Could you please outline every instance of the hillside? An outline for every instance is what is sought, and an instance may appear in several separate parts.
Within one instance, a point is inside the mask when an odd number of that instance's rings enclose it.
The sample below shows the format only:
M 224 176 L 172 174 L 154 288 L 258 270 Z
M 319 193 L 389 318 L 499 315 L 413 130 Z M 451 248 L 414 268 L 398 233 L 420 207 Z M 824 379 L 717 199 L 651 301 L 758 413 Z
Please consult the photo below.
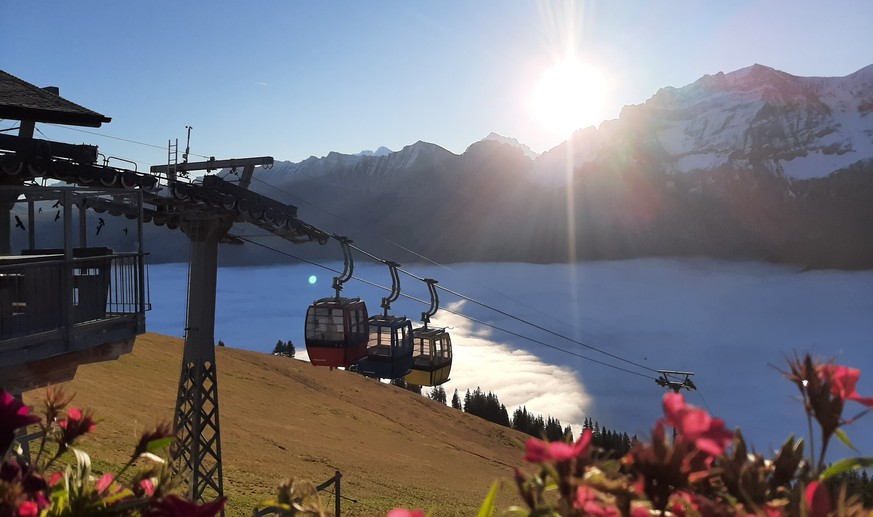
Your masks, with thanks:
M 335 469 L 342 472 L 342 495 L 359 502 L 342 501 L 343 515 L 382 515 L 395 506 L 419 507 L 431 510 L 434 516 L 473 515 L 494 479 L 511 479 L 514 466 L 521 466 L 523 434 L 490 423 L 402 389 L 342 371 L 316 368 L 302 361 L 219 346 L 217 355 L 225 494 L 229 496 L 228 515 L 249 515 L 253 503 L 272 497 L 275 486 L 288 477 L 301 477 L 319 483 L 333 476 Z M 155 334 L 140 335 L 132 353 L 116 361 L 83 366 L 66 389 L 77 394 L 73 404 L 94 409 L 100 423 L 81 447 L 112 468 L 126 459 L 142 429 L 173 416 L 183 340 Z M 498 503 L 504 508 L 514 502 L 514 488 L 507 484 L 501 491 Z M 28 405 L 39 401 L 40 394 L 32 391 L 24 396 Z M 333 499 L 327 494 L 324 502 L 332 510 Z

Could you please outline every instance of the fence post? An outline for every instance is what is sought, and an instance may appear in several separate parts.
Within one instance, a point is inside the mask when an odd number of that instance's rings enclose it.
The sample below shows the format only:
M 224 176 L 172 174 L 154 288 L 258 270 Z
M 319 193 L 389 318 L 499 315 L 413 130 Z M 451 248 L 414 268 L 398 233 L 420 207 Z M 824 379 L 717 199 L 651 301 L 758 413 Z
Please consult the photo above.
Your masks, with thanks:
M 335 473 L 335 517 L 340 517 L 341 505 L 341 487 L 340 489 L 342 475 L 338 469 Z

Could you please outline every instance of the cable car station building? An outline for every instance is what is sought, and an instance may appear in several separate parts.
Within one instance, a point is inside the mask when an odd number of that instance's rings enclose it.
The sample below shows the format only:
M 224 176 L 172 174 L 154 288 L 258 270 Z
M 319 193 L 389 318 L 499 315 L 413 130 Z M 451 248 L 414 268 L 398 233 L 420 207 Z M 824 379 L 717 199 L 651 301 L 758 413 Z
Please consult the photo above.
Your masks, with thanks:
M 113 166 L 119 159 L 98 154 L 97 146 L 68 144 L 33 138 L 36 122 L 97 128 L 111 119 L 61 98 L 57 88 L 40 88 L 0 70 L 0 119 L 21 121 L 16 135 L 0 133 L 0 388 L 15 393 L 73 379 L 78 365 L 115 359 L 131 351 L 136 336 L 145 332 L 145 312 L 149 307 L 142 229 L 144 222 L 182 231 L 191 242 L 185 340 L 173 425 L 177 438 L 172 451 L 174 469 L 183 477 L 190 499 L 203 501 L 223 495 L 217 374 L 214 345 L 215 302 L 219 244 L 242 244 L 228 232 L 237 222 L 252 225 L 295 244 L 327 241 L 329 235 L 297 218 L 297 208 L 248 190 L 256 166 L 273 166 L 272 156 L 197 162 L 178 161 L 178 143 L 168 145 L 167 165 L 152 166 L 147 173 Z M 129 219 L 126 229 L 132 249 L 123 251 L 88 244 L 88 238 L 105 225 L 102 214 Z M 208 174 L 195 182 L 187 179 L 189 171 L 213 171 L 222 169 L 241 170 L 236 183 Z M 46 231 L 51 225 L 63 225 L 63 233 Z M 57 241 L 42 242 L 53 232 Z
M 57 88 L 39 88 L 0 70 L 0 119 L 21 121 L 15 135 L 0 132 L 0 388 L 18 393 L 40 386 L 71 380 L 80 364 L 116 359 L 131 350 L 136 336 L 145 331 L 145 312 L 148 307 L 147 286 L 145 282 L 141 218 L 131 224 L 134 229 L 130 234 L 136 248 L 125 253 L 88 245 L 87 209 L 104 205 L 122 206 L 134 218 L 142 208 L 142 192 L 115 187 L 117 177 L 97 166 L 97 146 L 67 144 L 33 138 L 36 122 L 97 128 L 110 119 L 60 97 Z M 53 180 L 76 176 L 85 179 L 99 177 L 97 173 L 106 175 L 96 186 L 66 186 Z M 55 239 L 46 239 L 48 226 L 53 225 Z

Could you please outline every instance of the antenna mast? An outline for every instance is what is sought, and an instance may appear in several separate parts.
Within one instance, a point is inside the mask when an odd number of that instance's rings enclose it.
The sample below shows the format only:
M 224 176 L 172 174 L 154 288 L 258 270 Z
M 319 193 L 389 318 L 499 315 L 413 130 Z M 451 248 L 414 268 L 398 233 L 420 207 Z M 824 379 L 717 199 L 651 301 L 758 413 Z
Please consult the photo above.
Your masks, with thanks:
M 187 133 L 187 139 L 185 152 L 184 152 L 182 157 L 183 159 L 183 163 L 188 163 L 188 161 L 190 150 L 190 144 L 191 132 L 194 127 L 186 125 Z

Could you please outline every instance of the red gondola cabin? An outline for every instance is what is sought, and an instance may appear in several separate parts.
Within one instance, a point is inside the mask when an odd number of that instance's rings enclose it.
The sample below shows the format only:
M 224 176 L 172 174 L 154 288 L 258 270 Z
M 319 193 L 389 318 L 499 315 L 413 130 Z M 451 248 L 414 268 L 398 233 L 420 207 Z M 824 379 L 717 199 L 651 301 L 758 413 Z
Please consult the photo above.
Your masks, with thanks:
M 368 316 L 366 304 L 358 298 L 343 298 L 333 297 L 316 300 L 309 308 L 306 315 L 305 336 L 306 349 L 312 364 L 317 366 L 348 367 L 356 363 L 367 355 L 368 329 Z

